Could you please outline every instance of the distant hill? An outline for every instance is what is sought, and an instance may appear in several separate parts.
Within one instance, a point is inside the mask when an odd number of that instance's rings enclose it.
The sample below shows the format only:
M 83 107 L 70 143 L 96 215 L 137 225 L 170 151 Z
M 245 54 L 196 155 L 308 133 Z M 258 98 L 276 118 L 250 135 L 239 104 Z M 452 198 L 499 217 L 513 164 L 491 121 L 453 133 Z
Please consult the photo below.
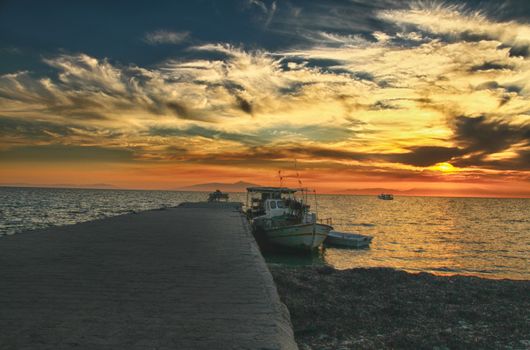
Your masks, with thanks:
M 197 184 L 185 187 L 179 188 L 176 190 L 185 191 L 212 191 L 219 190 L 225 192 L 246 192 L 247 187 L 261 186 L 256 184 L 241 181 L 233 183 L 209 183 Z

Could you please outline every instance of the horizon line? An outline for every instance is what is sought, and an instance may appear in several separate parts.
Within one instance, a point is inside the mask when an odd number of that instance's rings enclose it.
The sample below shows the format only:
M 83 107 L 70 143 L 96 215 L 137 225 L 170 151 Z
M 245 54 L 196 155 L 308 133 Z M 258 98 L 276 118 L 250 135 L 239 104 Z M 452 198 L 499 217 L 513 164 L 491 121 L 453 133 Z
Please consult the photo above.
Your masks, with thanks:
M 93 187 L 80 185 L 62 186 L 57 185 L 29 184 L 7 184 L 0 184 L 0 188 L 24 188 L 47 189 L 65 189 L 88 190 L 101 190 L 114 191 L 118 190 L 123 191 L 155 191 L 178 192 L 191 192 L 206 193 L 210 190 L 199 190 L 187 189 L 187 190 L 175 188 L 169 189 L 130 188 L 124 187 L 119 187 L 108 184 L 108 187 Z M 396 197 L 420 197 L 443 198 L 474 198 L 497 199 L 530 199 L 530 195 L 515 196 L 511 195 L 454 195 L 432 194 L 413 194 L 399 193 L 393 195 Z M 342 192 L 329 192 L 317 192 L 318 195 L 333 195 L 356 196 L 377 196 L 378 193 L 369 194 Z M 229 191 L 223 191 L 229 193 L 246 193 L 246 191 L 238 191 L 233 190 Z M 367 190 L 371 188 L 367 188 L 365 189 L 358 189 L 361 190 Z M 399 190 L 395 190 L 395 192 L 403 192 Z

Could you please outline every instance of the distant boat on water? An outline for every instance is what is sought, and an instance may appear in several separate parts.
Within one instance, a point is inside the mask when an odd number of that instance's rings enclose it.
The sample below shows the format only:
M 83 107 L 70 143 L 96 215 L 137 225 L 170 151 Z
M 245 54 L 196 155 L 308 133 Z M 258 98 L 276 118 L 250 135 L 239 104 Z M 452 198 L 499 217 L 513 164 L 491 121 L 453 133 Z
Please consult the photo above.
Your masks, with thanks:
M 320 246 L 326 238 L 329 231 L 333 229 L 330 225 L 318 222 L 316 213 L 310 212 L 307 202 L 307 190 L 279 187 L 249 187 L 247 190 L 247 214 L 252 224 L 253 229 L 258 239 L 263 239 L 273 244 L 285 247 L 308 251 Z M 302 198 L 298 199 L 293 195 L 297 192 L 302 192 Z
M 217 190 L 209 194 L 208 198 L 208 202 L 219 202 L 223 200 L 227 202 L 229 198 L 229 194 L 228 193 L 224 193 L 219 190 Z
M 378 198 L 384 200 L 393 200 L 394 198 L 392 194 L 385 194 L 383 193 L 378 195 Z

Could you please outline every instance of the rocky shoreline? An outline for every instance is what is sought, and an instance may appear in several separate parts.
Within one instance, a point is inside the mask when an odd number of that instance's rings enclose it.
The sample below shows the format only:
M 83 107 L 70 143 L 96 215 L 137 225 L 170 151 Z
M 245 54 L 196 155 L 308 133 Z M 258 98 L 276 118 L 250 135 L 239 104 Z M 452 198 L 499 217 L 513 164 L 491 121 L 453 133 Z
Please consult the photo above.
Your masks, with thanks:
M 488 349 L 530 349 L 530 281 L 494 280 L 465 276 L 438 276 L 426 273 L 415 274 L 384 268 L 337 270 L 327 267 L 288 267 L 270 264 L 269 267 L 273 275 L 281 298 L 290 310 L 295 336 L 301 350 L 312 349 L 465 349 L 473 348 Z

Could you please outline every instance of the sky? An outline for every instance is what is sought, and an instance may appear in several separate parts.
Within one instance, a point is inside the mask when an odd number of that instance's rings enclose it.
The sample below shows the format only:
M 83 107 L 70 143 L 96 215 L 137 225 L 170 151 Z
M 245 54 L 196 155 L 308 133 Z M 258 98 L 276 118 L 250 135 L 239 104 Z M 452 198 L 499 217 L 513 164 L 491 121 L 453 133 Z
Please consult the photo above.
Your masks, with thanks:
M 298 180 L 322 193 L 356 193 L 370 189 L 386 189 L 405 194 L 461 196 L 530 197 L 530 1 L 466 1 L 316 0 L 292 1 L 273 0 L 193 1 L 50 1 L 0 0 L 0 184 L 89 186 L 94 184 L 135 189 L 174 189 L 199 183 L 245 181 L 265 185 L 279 185 L 279 169 L 286 185 L 298 185 Z

